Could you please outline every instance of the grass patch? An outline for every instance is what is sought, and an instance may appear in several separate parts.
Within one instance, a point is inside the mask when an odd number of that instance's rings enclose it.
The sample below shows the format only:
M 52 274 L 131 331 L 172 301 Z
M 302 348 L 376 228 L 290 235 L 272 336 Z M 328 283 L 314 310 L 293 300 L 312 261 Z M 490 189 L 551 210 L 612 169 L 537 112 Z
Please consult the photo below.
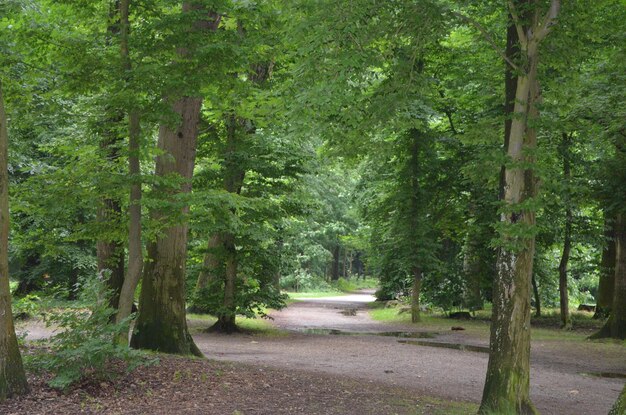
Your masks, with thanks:
M 270 320 L 262 318 L 250 318 L 239 316 L 237 316 L 236 323 L 237 325 L 244 333 L 261 336 L 275 337 L 287 335 L 286 332 L 275 327 Z M 188 323 L 190 330 L 194 333 L 202 332 L 217 321 L 216 317 L 206 314 L 199 314 L 189 313 L 187 316 Z
M 416 413 L 416 415 L 432 414 L 433 415 L 461 415 L 474 414 L 478 412 L 479 404 L 467 402 L 449 401 L 432 397 L 420 397 Z

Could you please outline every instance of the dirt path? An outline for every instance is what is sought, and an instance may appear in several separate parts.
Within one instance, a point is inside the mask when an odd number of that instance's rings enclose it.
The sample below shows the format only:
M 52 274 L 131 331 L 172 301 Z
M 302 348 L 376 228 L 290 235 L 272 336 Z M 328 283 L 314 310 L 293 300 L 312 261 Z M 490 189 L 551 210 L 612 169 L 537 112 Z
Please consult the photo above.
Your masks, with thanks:
M 312 299 L 294 303 L 282 311 L 272 313 L 276 327 L 291 331 L 290 335 L 271 337 L 236 335 L 195 334 L 194 338 L 202 351 L 210 358 L 287 369 L 293 368 L 322 374 L 345 375 L 362 382 L 400 386 L 414 390 L 417 397 L 421 394 L 447 399 L 478 402 L 481 396 L 488 357 L 485 352 L 451 349 L 410 344 L 411 340 L 376 335 L 377 332 L 416 331 L 416 326 L 387 324 L 371 320 L 364 305 L 372 300 L 370 292 L 347 296 Z M 622 389 L 624 380 L 592 377 L 580 373 L 599 372 L 626 373 L 626 357 L 623 346 L 616 344 L 597 345 L 589 342 L 562 342 L 556 341 L 533 342 L 532 354 L 531 393 L 534 402 L 542 414 L 606 414 Z M 424 341 L 467 344 L 477 346 L 486 346 L 489 340 L 460 332 L 450 332 Z M 335 335 L 313 334 L 321 329 L 366 333 L 361 335 Z

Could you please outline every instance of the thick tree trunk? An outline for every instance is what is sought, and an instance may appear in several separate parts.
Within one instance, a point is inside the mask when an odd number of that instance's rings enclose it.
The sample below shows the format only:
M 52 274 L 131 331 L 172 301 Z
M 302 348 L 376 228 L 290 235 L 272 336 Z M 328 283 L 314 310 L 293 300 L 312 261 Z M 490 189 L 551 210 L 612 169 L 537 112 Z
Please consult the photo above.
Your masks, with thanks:
M 148 260 L 144 267 L 142 290 L 140 300 L 139 312 L 131 340 L 131 347 L 149 349 L 169 353 L 202 355 L 189 334 L 186 321 L 185 300 L 186 295 L 185 288 L 188 226 L 186 221 L 165 229 L 148 247 Z M 179 124 L 176 129 L 171 129 L 167 123 L 161 124 L 159 131 L 158 147 L 163 153 L 157 157 L 155 173 L 159 178 L 175 174 L 179 175 L 184 181 L 180 188 L 169 193 L 169 201 L 176 201 L 178 194 L 191 193 L 191 182 L 194 167 L 202 98 L 183 96 L 171 102 L 172 112 L 178 116 Z M 206 18 L 195 20 L 192 30 L 205 30 L 216 31 L 221 18 L 215 13 L 206 11 Z M 201 10 L 203 6 L 189 2 L 183 2 L 182 8 L 183 14 Z M 183 59 L 194 53 L 186 48 L 180 48 L 178 52 Z M 157 221 L 164 214 L 155 210 L 152 214 Z M 189 207 L 185 206 L 180 210 L 184 216 L 188 213 Z
M 129 147 L 129 176 L 131 180 L 129 206 L 129 232 L 128 255 L 128 269 L 121 288 L 118 307 L 118 311 L 116 315 L 116 322 L 120 323 L 130 316 L 134 299 L 134 294 L 141 276 L 143 265 L 143 259 L 141 233 L 141 219 L 142 213 L 141 202 L 142 196 L 140 162 L 140 120 L 138 111 L 133 109 L 129 113 Z M 130 25 L 129 14 L 130 0 L 120 0 L 120 48 L 123 65 L 122 69 L 130 77 L 131 64 L 128 46 Z M 124 343 L 128 341 L 127 336 L 119 340 Z
M 202 355 L 194 343 L 187 329 L 185 306 L 185 286 L 188 226 L 186 222 L 165 229 L 148 248 L 148 260 L 144 267 L 143 282 L 138 315 L 131 343 L 132 347 L 155 350 L 167 353 Z M 166 125 L 160 125 L 158 147 L 163 153 L 156 159 L 156 176 L 165 177 L 174 173 L 180 175 L 185 181 L 177 191 L 172 192 L 170 199 L 175 199 L 177 194 L 190 192 L 195 158 L 197 136 L 201 105 L 201 98 L 183 97 L 172 104 L 172 109 L 180 118 L 180 127 L 174 131 Z M 162 213 L 153 211 L 152 216 L 158 220 Z M 182 210 L 183 215 L 188 213 L 189 207 L 185 206 Z
M 626 214 L 621 213 L 616 216 L 615 230 L 616 256 L 615 267 L 614 292 L 612 310 L 608 320 L 599 332 L 590 337 L 593 338 L 605 338 L 626 339 Z
M 605 212 L 604 238 L 606 244 L 602 252 L 599 284 L 596 305 L 596 311 L 593 318 L 604 318 L 609 316 L 613 301 L 615 282 L 615 268 L 616 254 L 615 231 L 615 218 L 610 216 Z
M 422 272 L 420 268 L 416 267 L 413 270 L 413 280 L 411 296 L 411 317 L 412 323 L 416 323 L 421 321 L 420 304 L 420 299 L 422 276 Z
M 16 336 L 14 327 L 10 291 L 8 257 L 9 218 L 8 167 L 8 140 L 7 117 L 5 110 L 2 86 L 2 82 L 0 79 L 0 402 L 15 395 L 21 395 L 28 392 L 28 387 Z
M 571 248 L 571 239 L 573 216 L 571 204 L 571 200 L 569 196 L 569 189 L 571 178 L 570 152 L 571 142 L 571 137 L 567 134 L 563 132 L 562 137 L 561 150 L 563 162 L 563 180 L 566 186 L 564 199 L 565 209 L 564 242 L 561 260 L 559 266 L 559 283 L 561 328 L 568 330 L 572 328 L 572 324 L 569 309 L 568 282 L 568 265 Z

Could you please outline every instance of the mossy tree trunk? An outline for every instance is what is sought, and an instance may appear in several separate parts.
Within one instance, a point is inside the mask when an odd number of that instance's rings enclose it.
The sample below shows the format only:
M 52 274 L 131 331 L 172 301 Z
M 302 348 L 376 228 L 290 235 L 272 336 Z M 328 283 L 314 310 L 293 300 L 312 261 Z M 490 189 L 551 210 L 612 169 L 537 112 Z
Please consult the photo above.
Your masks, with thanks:
M 12 314 L 9 278 L 8 253 L 9 221 L 10 222 L 9 212 L 8 173 L 8 140 L 7 117 L 5 110 L 2 87 L 2 82 L 0 79 L 0 402 L 15 395 L 21 395 L 28 392 L 28 387 L 16 336 Z
M 550 8 L 543 18 L 539 15 L 537 1 L 527 2 L 524 14 L 531 10 L 532 19 L 521 20 L 515 2 L 509 2 L 511 16 L 515 27 L 521 55 L 520 66 L 515 65 L 512 59 L 508 59 L 507 63 L 514 65 L 517 72 L 516 92 L 507 150 L 508 161 L 504 173 L 503 200 L 505 204 L 501 216 L 501 241 L 497 262 L 497 274 L 494 282 L 493 303 L 489 360 L 482 400 L 479 413 L 533 414 L 537 413 L 530 399 L 530 297 L 535 245 L 534 235 L 535 213 L 532 204 L 536 186 L 532 166 L 534 162 L 533 152 L 536 147 L 536 134 L 531 121 L 539 116 L 535 104 L 540 95 L 537 75 L 539 44 L 547 35 L 560 9 L 560 1 L 552 0 Z
M 615 266 L 616 254 L 615 231 L 615 218 L 610 216 L 605 210 L 605 229 L 604 234 L 605 244 L 602 254 L 599 284 L 596 305 L 596 311 L 593 318 L 603 318 L 609 316 L 612 307 L 615 282 Z
M 420 298 L 422 278 L 422 271 L 417 266 L 413 270 L 413 280 L 411 296 L 411 319 L 412 323 L 416 323 L 421 321 L 420 304 Z

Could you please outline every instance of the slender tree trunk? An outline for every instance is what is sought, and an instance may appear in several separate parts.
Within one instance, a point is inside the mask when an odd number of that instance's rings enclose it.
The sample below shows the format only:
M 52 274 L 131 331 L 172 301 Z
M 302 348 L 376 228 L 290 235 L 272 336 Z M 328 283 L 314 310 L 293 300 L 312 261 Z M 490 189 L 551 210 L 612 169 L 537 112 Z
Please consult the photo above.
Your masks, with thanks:
M 605 338 L 626 339 L 626 214 L 620 212 L 616 217 L 615 229 L 616 257 L 615 266 L 614 293 L 611 313 L 608 320 L 598 333 L 590 337 L 594 339 L 601 338 Z
M 535 273 L 533 273 L 532 278 L 532 285 L 535 302 L 535 316 L 540 318 L 542 314 L 541 309 L 541 301 L 539 293 L 538 285 L 536 279 Z
M 467 286 L 467 290 L 466 297 L 467 305 L 472 311 L 483 309 L 483 302 L 481 292 L 481 270 L 480 257 L 478 251 L 476 231 L 470 227 L 466 236 L 463 260 L 463 272 Z M 470 205 L 470 213 L 473 209 Z
M 107 286 L 112 292 L 110 303 L 112 308 L 117 309 L 119 304 L 119 298 L 124 279 L 125 261 L 124 242 L 105 237 L 97 240 L 96 247 L 98 271 L 101 273 L 106 272 L 107 278 Z M 121 143 L 121 138 L 115 131 L 117 126 L 123 119 L 123 114 L 115 109 L 111 109 L 111 113 L 107 115 L 106 125 L 100 145 L 101 151 L 109 163 L 116 165 L 120 157 L 119 151 Z M 100 200 L 96 220 L 104 228 L 109 228 L 119 223 L 122 216 L 121 204 L 119 200 L 105 196 Z M 120 34 L 120 24 L 118 12 L 119 6 L 119 0 L 115 0 L 110 3 L 109 14 L 110 22 L 107 28 L 107 36 L 106 43 L 111 44 L 114 38 Z
M 141 219 L 142 213 L 141 202 L 142 196 L 140 162 L 140 118 L 137 110 L 131 109 L 128 116 L 129 148 L 129 176 L 131 180 L 129 206 L 129 233 L 128 256 L 128 269 L 121 288 L 116 322 L 120 323 L 130 316 L 134 299 L 134 294 L 141 276 L 143 265 L 143 259 L 141 235 Z M 132 69 L 128 47 L 130 26 L 129 15 L 130 0 L 120 0 L 120 50 L 123 64 L 122 68 L 128 80 Z M 124 343 L 128 341 L 127 336 L 119 340 Z
M 8 172 L 8 140 L 7 117 L 5 110 L 2 88 L 2 82 L 0 79 L 0 402 L 13 396 L 25 394 L 29 390 L 16 337 L 11 306 L 11 300 L 9 279 L 8 250 L 9 227 L 10 219 L 9 213 Z
M 214 332 L 232 333 L 237 331 L 236 322 L 236 285 L 238 273 L 238 261 L 235 241 L 236 237 L 234 233 L 230 232 L 224 232 L 221 237 L 224 254 L 224 291 L 222 309 L 217 316 L 219 320 L 208 330 Z M 244 125 L 245 121 L 233 115 L 229 116 L 227 132 L 226 152 L 224 156 L 224 187 L 227 192 L 240 195 L 245 177 L 245 173 L 237 159 L 238 143 L 237 137 L 239 125 Z M 236 211 L 232 211 L 230 215 L 236 215 Z
M 614 217 L 611 217 L 605 212 L 604 238 L 606 244 L 602 252 L 602 257 L 600 271 L 600 275 L 596 306 L 596 311 L 593 318 L 603 318 L 609 316 L 611 309 L 613 300 L 615 284 L 615 264 L 616 258 L 615 227 L 616 223 Z
M 539 86 L 537 78 L 538 52 L 539 45 L 548 33 L 559 11 L 560 4 L 559 0 L 552 0 L 549 11 L 542 20 L 537 12 L 530 23 L 533 30 L 527 30 L 520 20 L 515 7 L 516 2 L 511 2 L 511 13 L 524 57 L 522 67 L 518 69 L 514 109 L 511 124 L 507 149 L 508 161 L 504 174 L 504 201 L 506 206 L 501 215 L 503 229 L 497 263 L 497 273 L 494 286 L 489 360 L 482 400 L 479 413 L 533 414 L 537 413 L 529 397 L 530 373 L 530 297 L 535 240 L 531 230 L 535 225 L 535 211 L 519 206 L 535 196 L 536 186 L 532 166 L 534 162 L 533 151 L 536 147 L 536 135 L 531 121 L 539 116 L 534 102 L 539 99 Z M 534 8 L 539 6 L 533 1 L 528 5 Z M 521 230 L 521 236 L 511 229 Z
M 559 266 L 559 279 L 560 307 L 561 327 L 567 330 L 572 329 L 572 324 L 569 309 L 568 282 L 568 265 L 571 248 L 571 239 L 573 216 L 570 197 L 569 196 L 571 181 L 571 168 L 570 157 L 571 137 L 567 134 L 563 132 L 562 137 L 561 149 L 563 161 L 563 178 L 566 186 L 564 200 L 565 208 L 564 242 L 561 260 Z
M 336 282 L 339 278 L 339 273 L 340 251 L 340 247 L 337 243 L 333 249 L 333 260 L 331 272 L 331 280 Z
M 413 282 L 411 296 L 411 317 L 412 323 L 416 323 L 421 321 L 420 304 L 421 283 L 422 279 L 422 272 L 420 268 L 416 267 L 413 270 Z

